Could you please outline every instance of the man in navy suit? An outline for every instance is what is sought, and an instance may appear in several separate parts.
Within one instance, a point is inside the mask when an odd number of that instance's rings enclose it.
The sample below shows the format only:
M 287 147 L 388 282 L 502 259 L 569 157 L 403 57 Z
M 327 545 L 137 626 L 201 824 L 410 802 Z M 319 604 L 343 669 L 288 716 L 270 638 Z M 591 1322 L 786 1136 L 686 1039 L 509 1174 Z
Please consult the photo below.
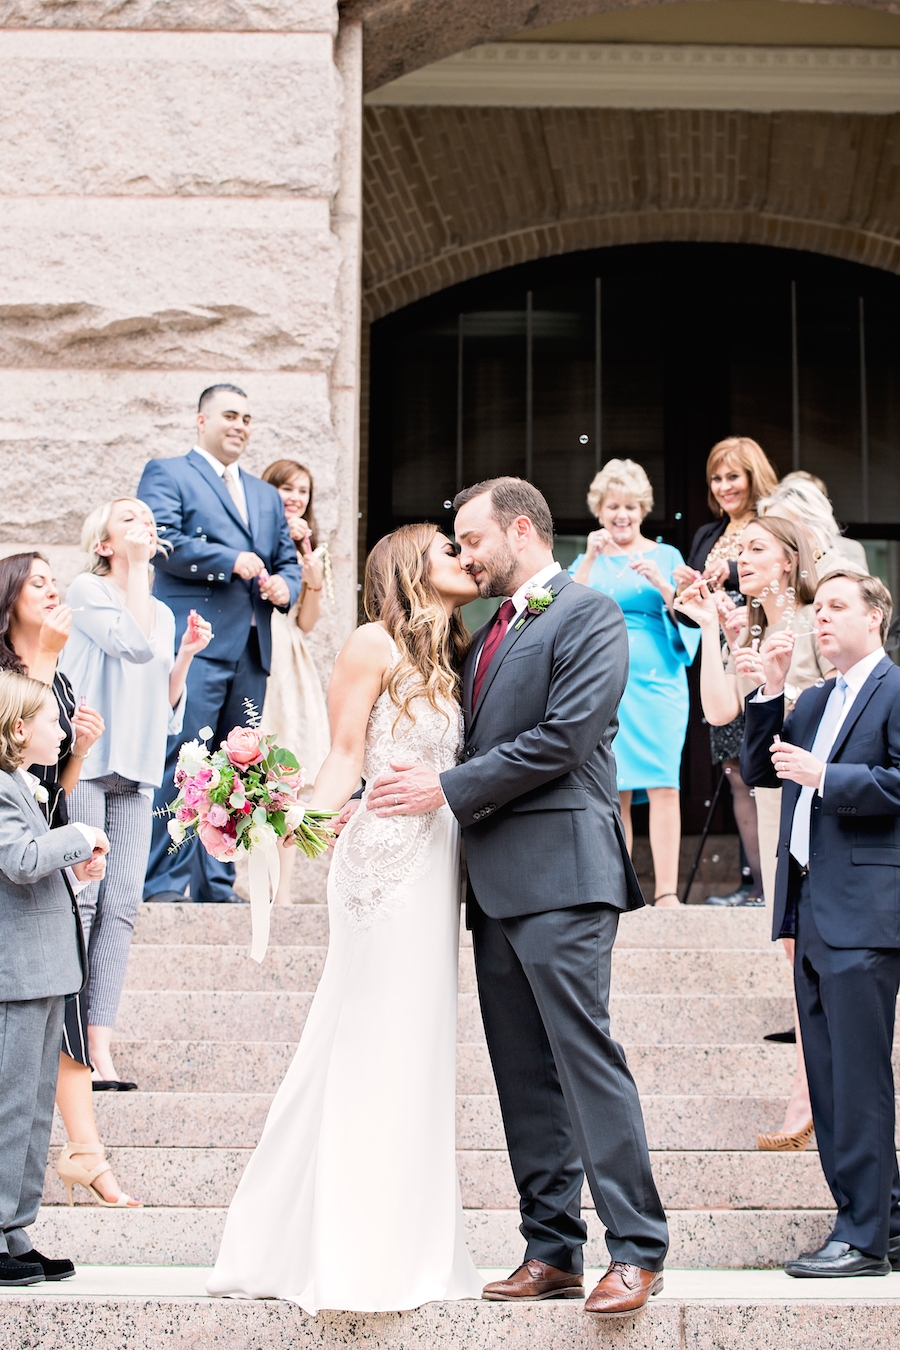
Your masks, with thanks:
M 839 676 L 802 693 L 793 712 L 784 720 L 784 691 L 794 634 L 775 633 L 763 646 L 765 685 L 747 700 L 741 772 L 748 785 L 774 787 L 784 783 L 772 938 L 795 935 L 794 980 L 820 1161 L 838 1209 L 832 1233 L 821 1247 L 786 1263 L 787 1274 L 797 1277 L 881 1275 L 900 1268 L 900 1186 L 894 1140 L 895 1102 L 891 1055 L 900 970 L 900 671 L 885 654 L 883 645 L 891 617 L 891 597 L 881 582 L 872 577 L 835 570 L 820 581 L 814 601 L 819 645 Z
M 183 734 L 170 738 L 164 781 L 154 798 L 157 810 L 175 799 L 174 772 L 179 744 L 212 726 L 214 747 L 237 725 L 246 725 L 245 698 L 262 710 L 271 655 L 270 616 L 273 605 L 286 611 L 301 592 L 301 572 L 278 490 L 237 467 L 249 439 L 251 418 L 247 396 L 236 385 L 218 384 L 204 390 L 199 399 L 197 445 L 184 457 L 151 460 L 145 467 L 137 494 L 154 512 L 160 537 L 173 547 L 155 558 L 155 594 L 175 611 L 178 642 L 193 609 L 212 624 L 214 639 L 189 672 Z M 224 902 L 235 900 L 233 864 L 217 862 L 194 839 L 170 855 L 166 819 L 156 815 L 144 894 L 146 900 L 182 902 L 187 884 L 193 901 Z

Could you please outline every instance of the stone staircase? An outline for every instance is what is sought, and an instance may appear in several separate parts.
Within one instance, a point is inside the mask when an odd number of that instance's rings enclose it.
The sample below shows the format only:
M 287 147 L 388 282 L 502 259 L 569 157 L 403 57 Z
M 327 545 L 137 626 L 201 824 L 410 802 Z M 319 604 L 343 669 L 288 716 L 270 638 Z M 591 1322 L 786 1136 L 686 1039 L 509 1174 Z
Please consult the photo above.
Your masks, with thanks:
M 212 1265 L 228 1203 L 263 1125 L 272 1095 L 290 1060 L 326 956 L 327 912 L 317 903 L 275 909 L 269 953 L 261 968 L 247 959 L 249 913 L 245 906 L 145 905 L 138 916 L 115 1050 L 119 1070 L 142 1089 L 140 1093 L 95 1097 L 99 1127 L 121 1182 L 146 1202 L 143 1211 L 114 1212 L 81 1201 L 71 1210 L 52 1166 L 58 1148 L 53 1148 L 34 1242 L 41 1250 L 75 1252 L 83 1262 L 101 1265 Z M 757 1130 L 777 1128 L 792 1076 L 793 1047 L 763 1043 L 763 1033 L 791 1024 L 789 969 L 780 951 L 768 941 L 764 915 L 748 910 L 720 911 L 697 906 L 677 912 L 648 910 L 622 918 L 614 958 L 612 1021 L 641 1090 L 656 1178 L 671 1221 L 671 1267 L 768 1268 L 827 1235 L 831 1204 L 814 1151 L 796 1155 L 759 1154 L 754 1147 Z M 457 1121 L 460 1174 L 472 1253 L 480 1267 L 514 1267 L 521 1258 L 516 1202 L 478 1009 L 471 950 L 465 932 L 461 944 Z M 597 1218 L 589 1208 L 588 1265 L 605 1265 L 606 1252 Z M 64 1140 L 58 1119 L 53 1145 Z

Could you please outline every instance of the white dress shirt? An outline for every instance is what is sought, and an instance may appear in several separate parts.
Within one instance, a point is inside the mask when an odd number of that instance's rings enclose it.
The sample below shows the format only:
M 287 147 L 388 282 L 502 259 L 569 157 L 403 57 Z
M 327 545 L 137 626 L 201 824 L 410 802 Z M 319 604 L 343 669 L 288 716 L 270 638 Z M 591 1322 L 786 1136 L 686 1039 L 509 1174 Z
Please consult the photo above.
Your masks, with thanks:
M 230 469 L 230 479 L 235 488 L 238 497 L 243 505 L 243 516 L 248 519 L 246 496 L 239 467 L 236 462 L 227 467 L 209 453 L 196 445 L 192 448 L 207 461 L 219 477 L 224 479 L 226 467 Z

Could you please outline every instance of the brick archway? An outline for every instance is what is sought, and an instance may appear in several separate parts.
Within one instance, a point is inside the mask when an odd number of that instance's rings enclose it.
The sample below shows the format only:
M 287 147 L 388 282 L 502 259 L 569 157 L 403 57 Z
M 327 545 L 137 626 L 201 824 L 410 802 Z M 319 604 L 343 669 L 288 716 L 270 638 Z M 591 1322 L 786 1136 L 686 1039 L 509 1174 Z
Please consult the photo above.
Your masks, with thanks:
M 365 117 L 365 216 L 363 285 L 365 316 L 371 321 L 449 285 L 520 262 L 576 250 L 626 243 L 675 241 L 755 243 L 818 252 L 900 273 L 900 116 L 833 114 L 544 109 L 368 108 Z
M 367 91 L 432 62 L 485 42 L 507 39 L 517 33 L 637 4 L 635 0 L 576 0 L 492 0 L 486 5 L 483 0 L 338 0 L 342 19 L 362 21 L 364 36 L 364 83 Z M 863 8 L 896 12 L 894 0 L 849 0 Z M 809 0 L 813 3 L 829 3 L 829 0 Z

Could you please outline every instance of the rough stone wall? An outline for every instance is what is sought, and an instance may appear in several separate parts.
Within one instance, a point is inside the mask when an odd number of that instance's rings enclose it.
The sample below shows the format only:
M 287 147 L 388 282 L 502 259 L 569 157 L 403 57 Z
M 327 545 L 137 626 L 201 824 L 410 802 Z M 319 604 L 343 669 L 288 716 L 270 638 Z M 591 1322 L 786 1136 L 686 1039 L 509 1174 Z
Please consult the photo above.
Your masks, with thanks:
M 669 240 L 752 242 L 821 252 L 900 272 L 900 117 L 847 114 L 547 109 L 372 107 L 365 112 L 363 293 L 365 318 L 371 320 L 457 282 L 533 258 L 606 245 Z
M 76 547 L 82 517 L 100 500 L 134 491 L 145 459 L 186 453 L 193 441 L 197 393 L 220 378 L 241 384 L 250 394 L 255 429 L 244 464 L 257 473 L 273 457 L 292 456 L 308 464 L 315 478 L 317 512 L 335 557 L 338 603 L 316 632 L 323 670 L 355 617 L 360 195 L 361 25 L 348 22 L 338 37 L 336 4 L 327 0 L 147 2 L 46 4 L 36 0 L 13 0 L 1 6 L 3 73 L 0 89 L 0 439 L 6 489 L 0 521 L 2 551 L 50 543 L 64 582 L 78 566 Z

